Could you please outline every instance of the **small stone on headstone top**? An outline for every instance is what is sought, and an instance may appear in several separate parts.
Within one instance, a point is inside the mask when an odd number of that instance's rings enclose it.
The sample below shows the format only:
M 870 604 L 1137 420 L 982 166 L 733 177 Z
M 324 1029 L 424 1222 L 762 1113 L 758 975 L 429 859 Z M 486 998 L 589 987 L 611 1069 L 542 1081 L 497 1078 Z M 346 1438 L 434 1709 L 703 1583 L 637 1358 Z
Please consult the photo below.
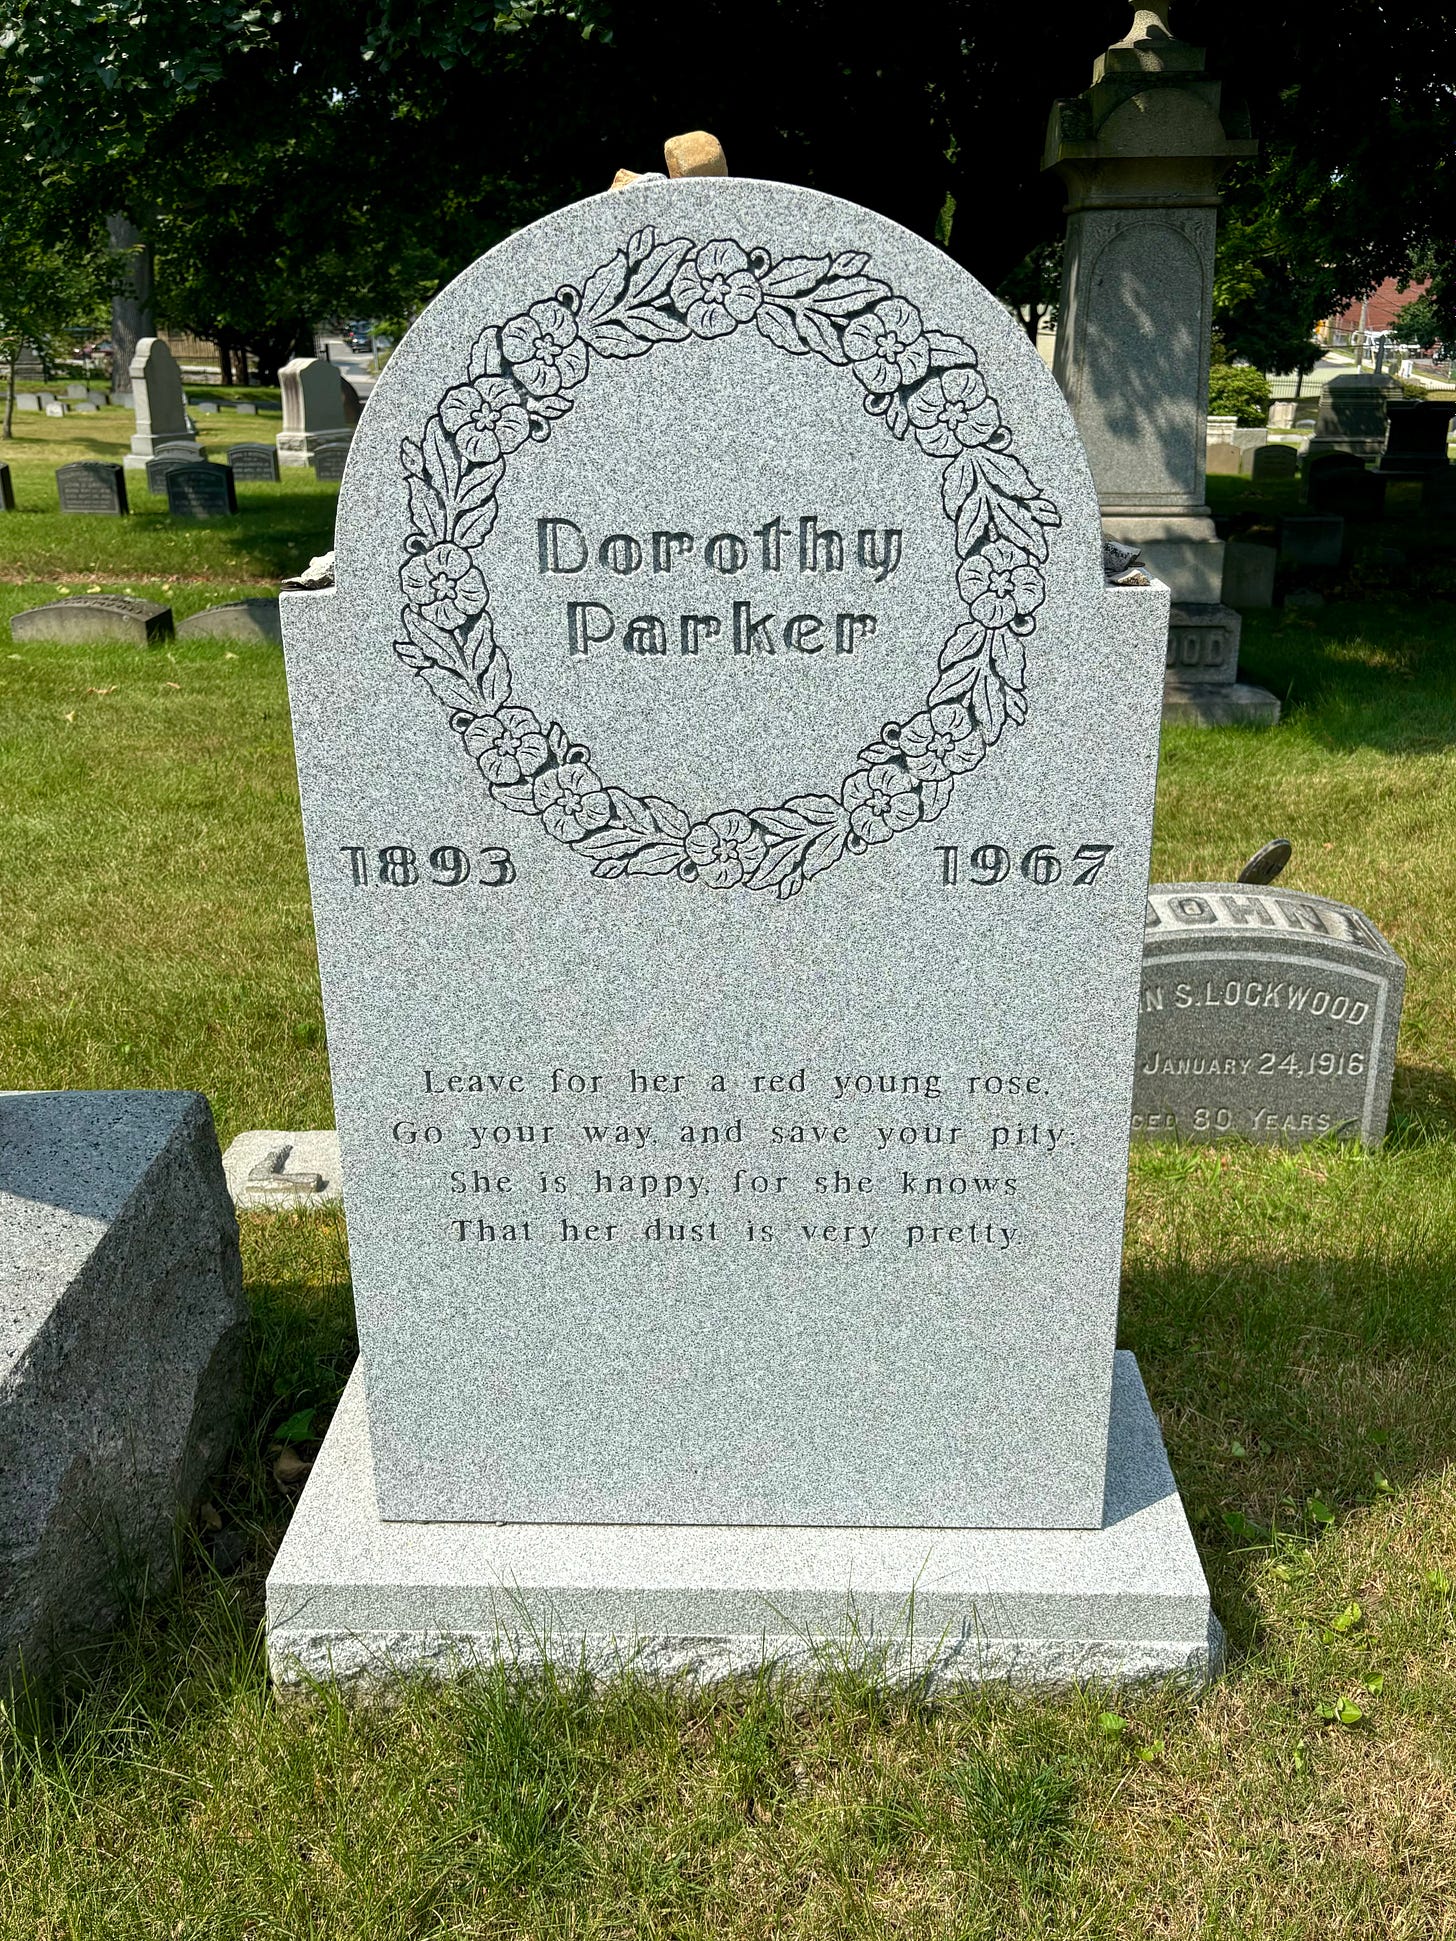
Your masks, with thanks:
M 306 567 L 296 575 L 282 581 L 281 592 L 316 592 L 326 590 L 334 585 L 334 552 L 312 557 Z
M 279 482 L 280 472 L 277 452 L 273 444 L 257 443 L 240 443 L 228 447 L 227 460 L 233 472 L 235 483 Z
M 618 169 L 609 187 L 610 191 L 618 191 L 641 179 L 640 174 L 626 169 Z
M 168 470 L 165 475 L 168 510 L 173 517 L 201 519 L 230 516 L 238 511 L 232 470 L 229 466 L 208 463 L 186 465 Z
M 15 614 L 10 623 L 11 638 L 17 642 L 30 640 L 69 643 L 113 642 L 149 648 L 173 635 L 173 618 L 171 606 L 131 596 L 111 594 L 89 594 L 72 596 Z
M 123 516 L 130 512 L 123 466 L 103 461 L 77 461 L 56 469 L 55 475 L 60 510 L 64 513 Z
M 342 1197 L 338 1132 L 329 1129 L 297 1132 L 260 1130 L 239 1133 L 223 1155 L 223 1167 L 234 1205 L 240 1209 L 279 1208 L 337 1203 Z
M 1386 1130 L 1406 967 L 1369 918 L 1356 909 L 1324 898 L 1241 883 L 1154 884 L 1149 889 L 1133 1117 L 1134 1135 L 1204 1144 L 1232 1136 L 1266 1144 L 1297 1144 L 1332 1135 L 1377 1144 Z
M 182 620 L 177 627 L 177 637 L 227 639 L 253 643 L 279 644 L 281 637 L 277 598 L 256 598 L 207 607 Z
M 1277 880 L 1292 859 L 1292 844 L 1288 838 L 1275 838 L 1261 846 L 1238 872 L 1237 881 L 1244 884 L 1267 885 Z
M 723 149 L 717 138 L 705 131 L 695 131 L 667 139 L 663 147 L 668 176 L 674 179 L 697 177 L 726 177 L 729 173 Z

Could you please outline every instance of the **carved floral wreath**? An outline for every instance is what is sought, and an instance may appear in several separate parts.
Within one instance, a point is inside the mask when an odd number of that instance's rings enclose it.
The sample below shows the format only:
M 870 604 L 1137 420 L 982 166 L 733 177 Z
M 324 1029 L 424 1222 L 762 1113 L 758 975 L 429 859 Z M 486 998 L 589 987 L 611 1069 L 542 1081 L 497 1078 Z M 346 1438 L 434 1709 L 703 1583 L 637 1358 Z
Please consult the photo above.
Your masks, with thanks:
M 719 891 L 739 887 L 791 896 L 845 853 L 859 853 L 943 812 L 958 776 L 978 767 L 1007 724 L 1025 720 L 1025 646 L 1044 596 L 1045 531 L 1061 519 L 1018 459 L 968 342 L 925 326 L 917 308 L 865 271 L 871 258 L 861 253 L 780 259 L 730 240 L 661 242 L 645 227 L 578 288 L 567 286 L 478 337 L 464 382 L 446 393 L 420 441 L 402 441 L 411 526 L 401 573 L 404 639 L 394 649 L 449 711 L 451 724 L 502 806 L 539 817 L 548 833 L 591 861 L 594 875 L 669 874 Z M 512 700 L 511 664 L 495 637 L 479 555 L 494 524 L 506 459 L 566 415 L 594 360 L 636 357 L 667 341 L 722 338 L 750 323 L 779 349 L 846 367 L 862 387 L 864 407 L 943 465 L 942 502 L 956 529 L 958 587 L 968 615 L 947 637 L 924 706 L 865 747 L 837 794 L 798 794 L 777 806 L 722 810 L 697 821 L 663 796 L 633 793 L 600 778 L 587 747 Z

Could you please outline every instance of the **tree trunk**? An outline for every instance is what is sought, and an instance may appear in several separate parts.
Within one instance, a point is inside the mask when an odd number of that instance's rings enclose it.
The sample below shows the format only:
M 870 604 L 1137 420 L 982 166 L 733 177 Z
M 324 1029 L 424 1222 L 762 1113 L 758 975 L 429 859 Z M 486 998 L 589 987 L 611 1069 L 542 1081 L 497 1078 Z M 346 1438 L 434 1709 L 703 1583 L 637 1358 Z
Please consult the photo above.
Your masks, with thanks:
M 119 274 L 111 305 L 112 389 L 124 391 L 130 389 L 130 367 L 139 339 L 155 334 L 152 250 L 135 224 L 125 215 L 107 216 L 107 229 L 111 248 L 121 260 L 117 266 Z
M 13 438 L 13 420 L 15 404 L 15 387 L 18 350 L 12 349 L 7 361 L 7 373 L 3 428 L 0 432 L 0 437 L 7 441 Z
M 224 338 L 219 338 L 216 343 L 219 360 L 221 386 L 232 387 L 234 382 L 233 373 L 232 351 L 229 342 Z

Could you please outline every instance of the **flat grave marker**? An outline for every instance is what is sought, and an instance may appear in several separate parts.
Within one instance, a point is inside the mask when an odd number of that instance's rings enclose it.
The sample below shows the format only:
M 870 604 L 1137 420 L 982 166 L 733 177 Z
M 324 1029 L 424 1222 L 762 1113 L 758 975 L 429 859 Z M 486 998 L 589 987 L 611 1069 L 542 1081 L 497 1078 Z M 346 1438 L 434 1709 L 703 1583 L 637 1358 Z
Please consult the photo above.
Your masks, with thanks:
M 1231 1136 L 1268 1144 L 1297 1143 L 1332 1135 L 1378 1144 L 1386 1129 L 1405 974 L 1401 960 L 1368 917 L 1353 907 L 1278 887 L 1206 884 L 1153 884 L 1148 899 L 1133 1125 L 1135 1136 L 1206 1143 Z
M 136 597 L 112 594 L 74 595 L 14 615 L 9 626 L 14 641 L 81 642 L 112 641 L 139 647 L 151 647 L 173 635 L 173 615 L 170 606 Z
M 280 474 L 277 452 L 273 445 L 261 443 L 241 443 L 228 447 L 227 459 L 236 483 L 279 482 Z
M 168 469 L 164 475 L 169 513 L 174 517 L 201 519 L 230 516 L 237 512 L 237 500 L 231 467 L 210 463 L 193 463 Z
M 111 516 L 125 516 L 130 512 L 123 466 L 101 461 L 77 461 L 58 468 L 55 473 L 60 511 L 70 514 L 97 514 Z

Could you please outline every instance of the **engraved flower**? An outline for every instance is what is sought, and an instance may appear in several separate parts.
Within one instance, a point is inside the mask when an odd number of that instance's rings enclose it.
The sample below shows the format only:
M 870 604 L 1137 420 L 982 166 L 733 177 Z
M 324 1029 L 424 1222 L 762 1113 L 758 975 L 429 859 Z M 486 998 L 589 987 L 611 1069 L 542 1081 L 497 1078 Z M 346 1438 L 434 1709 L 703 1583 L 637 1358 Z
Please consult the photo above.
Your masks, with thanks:
M 525 314 L 513 318 L 502 328 L 501 341 L 504 354 L 510 361 L 516 378 L 533 396 L 552 396 L 580 382 L 587 375 L 588 355 L 586 346 L 580 341 L 575 318 L 560 302 L 550 299 L 531 305 Z
M 985 751 L 969 711 L 959 703 L 942 703 L 904 723 L 899 736 L 899 747 L 911 776 L 921 781 L 939 781 L 974 768 Z
M 411 604 L 432 624 L 452 630 L 478 614 L 488 605 L 489 594 L 485 581 L 466 550 L 452 543 L 441 543 L 408 558 L 401 572 L 401 585 Z
M 1045 594 L 1041 575 L 1014 547 L 998 539 L 985 547 L 983 551 L 963 561 L 957 573 L 957 583 L 974 619 L 991 630 L 1023 621 L 1041 605 Z
M 518 448 L 530 435 L 530 421 L 516 386 L 502 378 L 483 378 L 469 385 L 456 387 L 445 394 L 440 407 L 441 422 L 446 432 L 452 435 L 463 458 L 469 463 L 492 463 Z
M 920 313 L 909 301 L 893 296 L 880 302 L 871 310 L 853 319 L 843 332 L 843 348 L 866 392 L 877 395 L 888 394 L 924 379 L 929 365 L 929 346 L 925 338 Z
M 682 264 L 671 285 L 672 299 L 694 333 L 705 338 L 730 334 L 739 323 L 752 319 L 762 303 L 762 291 L 749 266 L 747 255 L 736 242 L 720 240 L 707 244 Z
M 711 815 L 690 830 L 684 844 L 687 855 L 696 866 L 698 880 L 713 889 L 728 889 L 737 885 L 756 870 L 766 854 L 766 842 L 747 815 L 740 811 L 726 811 Z
M 909 398 L 907 410 L 922 450 L 934 456 L 954 456 L 959 450 L 984 444 L 1000 427 L 1000 412 L 987 394 L 985 383 L 978 370 L 967 367 L 955 367 L 930 378 Z
M 464 734 L 464 743 L 486 780 L 494 785 L 509 786 L 527 780 L 544 768 L 550 756 L 546 737 L 536 716 L 527 708 L 506 706 L 497 715 L 478 718 Z
M 880 843 L 911 827 L 921 818 L 921 804 L 915 780 L 896 764 L 880 763 L 867 770 L 856 770 L 845 781 L 841 795 L 843 806 L 848 810 L 853 831 L 866 843 Z
M 610 800 L 595 772 L 586 763 L 572 762 L 537 774 L 532 785 L 534 803 L 549 833 L 562 842 L 573 842 L 606 825 L 612 816 Z

